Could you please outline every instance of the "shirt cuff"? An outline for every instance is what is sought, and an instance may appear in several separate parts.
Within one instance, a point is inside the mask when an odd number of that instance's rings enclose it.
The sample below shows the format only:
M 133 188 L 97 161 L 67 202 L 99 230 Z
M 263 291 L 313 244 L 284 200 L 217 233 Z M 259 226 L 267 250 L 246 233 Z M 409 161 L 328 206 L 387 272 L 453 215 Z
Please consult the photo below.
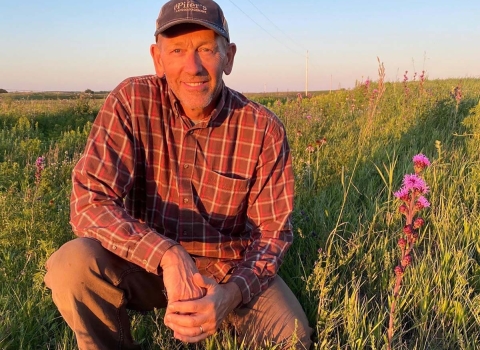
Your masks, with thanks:
M 175 245 L 178 245 L 179 243 L 160 234 L 152 230 L 148 230 L 149 232 L 145 234 L 141 240 L 134 249 L 130 260 L 134 263 L 145 268 L 146 271 L 158 275 L 158 267 L 163 256 L 168 249 Z
M 261 284 L 259 279 L 255 273 L 251 269 L 247 268 L 237 267 L 233 272 L 231 276 L 228 280 L 228 282 L 236 283 L 240 290 L 242 295 L 242 304 L 248 304 L 254 296 L 261 292 Z

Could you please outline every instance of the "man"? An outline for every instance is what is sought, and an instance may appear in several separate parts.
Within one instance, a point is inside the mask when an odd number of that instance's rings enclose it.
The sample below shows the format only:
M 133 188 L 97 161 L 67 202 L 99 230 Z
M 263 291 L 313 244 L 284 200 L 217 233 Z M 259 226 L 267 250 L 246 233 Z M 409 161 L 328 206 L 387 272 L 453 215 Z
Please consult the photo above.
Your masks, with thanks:
M 232 71 L 236 47 L 230 40 L 227 23 L 219 6 L 211 0 L 180 1 L 171 0 L 162 7 L 156 25 L 155 42 L 150 49 L 157 75 L 130 78 L 121 83 L 107 98 L 94 123 L 83 155 L 73 171 L 73 186 L 71 202 L 71 224 L 78 238 L 63 245 L 48 261 L 45 281 L 61 314 L 74 332 L 80 349 L 138 349 L 131 335 L 127 309 L 144 310 L 166 307 L 164 322 L 179 340 L 192 343 L 200 341 L 215 333 L 224 322 L 233 326 L 240 337 L 258 347 L 266 339 L 289 347 L 298 338 L 297 349 L 309 348 L 311 331 L 303 310 L 291 291 L 276 273 L 293 238 L 290 217 L 293 199 L 293 179 L 290 154 L 283 126 L 274 114 L 224 85 L 222 76 Z

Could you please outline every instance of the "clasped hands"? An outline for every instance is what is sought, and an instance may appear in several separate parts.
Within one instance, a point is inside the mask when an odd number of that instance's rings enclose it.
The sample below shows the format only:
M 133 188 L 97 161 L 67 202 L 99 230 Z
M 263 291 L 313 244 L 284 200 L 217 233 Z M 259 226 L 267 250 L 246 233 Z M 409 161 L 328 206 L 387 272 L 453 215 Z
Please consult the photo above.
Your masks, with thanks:
M 168 297 L 168 303 L 164 320 L 165 325 L 173 330 L 175 338 L 185 342 L 194 343 L 202 340 L 215 333 L 224 319 L 241 301 L 241 295 L 239 287 L 233 283 L 219 284 L 213 279 L 203 276 L 199 273 L 192 259 L 181 246 L 174 246 L 167 251 L 162 259 L 161 266 L 163 273 L 164 284 Z

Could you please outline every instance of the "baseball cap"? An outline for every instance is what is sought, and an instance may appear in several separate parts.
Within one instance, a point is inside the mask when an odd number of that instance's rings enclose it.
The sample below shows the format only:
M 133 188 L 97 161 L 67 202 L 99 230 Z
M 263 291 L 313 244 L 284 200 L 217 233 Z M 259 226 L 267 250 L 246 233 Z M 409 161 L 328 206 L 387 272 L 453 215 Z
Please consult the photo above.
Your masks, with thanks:
M 228 27 L 228 25 L 222 10 L 218 4 L 211 0 L 170 0 L 162 6 L 158 17 L 156 21 L 156 26 L 155 37 L 169 28 L 176 25 L 184 23 L 189 23 L 198 24 L 213 30 L 218 34 L 226 38 L 229 43 L 230 41 Z

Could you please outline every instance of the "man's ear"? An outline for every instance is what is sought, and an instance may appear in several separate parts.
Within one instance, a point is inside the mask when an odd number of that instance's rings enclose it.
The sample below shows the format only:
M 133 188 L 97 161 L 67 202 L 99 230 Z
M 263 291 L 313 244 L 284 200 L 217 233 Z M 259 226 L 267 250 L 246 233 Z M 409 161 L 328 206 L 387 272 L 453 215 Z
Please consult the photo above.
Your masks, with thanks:
M 161 54 L 159 46 L 156 44 L 152 44 L 150 47 L 150 53 L 153 60 L 154 65 L 157 76 L 161 78 L 164 76 L 164 72 L 163 65 L 161 59 Z
M 228 75 L 232 72 L 235 54 L 237 49 L 236 44 L 232 43 L 229 43 L 227 47 L 226 60 L 227 60 L 223 71 L 224 71 L 225 74 Z

